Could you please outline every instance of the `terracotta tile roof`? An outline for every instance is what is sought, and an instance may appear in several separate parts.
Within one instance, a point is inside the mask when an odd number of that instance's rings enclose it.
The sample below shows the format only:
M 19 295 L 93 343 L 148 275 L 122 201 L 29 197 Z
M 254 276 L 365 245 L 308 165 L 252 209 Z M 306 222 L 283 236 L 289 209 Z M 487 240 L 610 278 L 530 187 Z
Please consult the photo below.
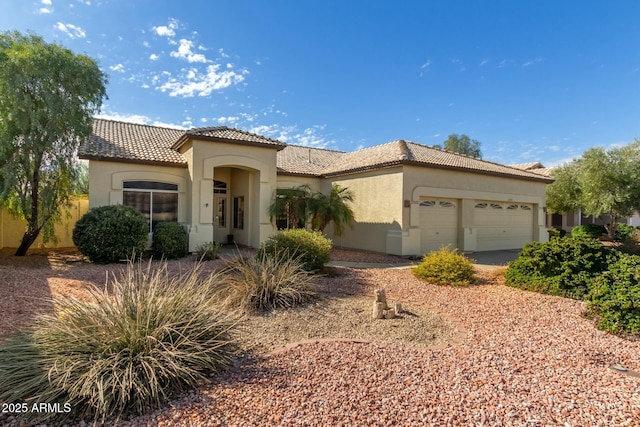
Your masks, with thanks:
M 278 149 L 277 158 L 278 173 L 284 173 L 315 176 L 334 176 L 398 165 L 406 165 L 463 170 L 471 172 L 551 182 L 550 171 L 537 162 L 510 167 L 411 142 L 400 140 L 347 153 L 343 152 L 291 145 L 256 134 L 222 126 L 192 129 L 188 131 L 99 119 L 93 119 L 93 135 L 81 145 L 79 152 L 81 158 L 99 160 L 116 160 L 154 164 L 164 164 L 186 166 L 186 160 L 176 149 L 185 141 L 192 138 L 219 140 L 232 143 L 268 146 Z
M 148 163 L 170 164 L 186 166 L 186 159 L 178 152 L 170 148 L 180 136 L 184 134 L 183 130 L 174 129 L 99 119 L 93 119 L 93 133 L 90 138 L 81 145 L 79 151 L 79 158 L 102 160 L 107 159 L 133 161 Z
M 344 154 L 339 160 L 333 163 L 323 171 L 323 175 L 337 175 L 403 164 L 441 168 L 454 169 L 486 174 L 509 176 L 538 180 L 550 181 L 550 179 L 531 172 L 459 154 L 426 146 L 412 142 L 399 140 L 388 143 Z
M 186 131 L 181 139 L 175 144 L 173 148 L 178 148 L 186 139 L 203 139 L 224 140 L 236 143 L 248 143 L 252 145 L 267 145 L 278 148 L 284 148 L 286 144 L 277 140 L 260 135 L 237 129 L 224 126 L 219 126 L 215 127 L 206 127 L 190 129 Z
M 324 169 L 328 167 L 346 153 L 343 152 L 292 145 L 287 145 L 285 148 L 277 153 L 277 169 L 279 173 L 283 173 L 318 176 L 322 174 Z

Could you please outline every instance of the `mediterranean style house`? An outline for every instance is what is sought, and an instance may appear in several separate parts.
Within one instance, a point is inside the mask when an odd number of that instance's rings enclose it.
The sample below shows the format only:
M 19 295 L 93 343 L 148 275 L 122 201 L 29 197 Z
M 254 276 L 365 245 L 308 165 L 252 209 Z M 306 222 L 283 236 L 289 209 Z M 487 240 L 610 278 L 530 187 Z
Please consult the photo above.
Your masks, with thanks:
M 141 211 L 149 220 L 150 232 L 158 221 L 177 221 L 188 229 L 190 250 L 207 241 L 225 242 L 231 237 L 237 244 L 257 247 L 277 230 L 269 219 L 268 209 L 278 190 L 308 184 L 313 191 L 327 192 L 334 183 L 349 188 L 354 195 L 355 226 L 340 237 L 334 236 L 330 225 L 325 231 L 337 246 L 400 255 L 421 255 L 447 244 L 466 252 L 522 248 L 527 242 L 548 240 L 545 224 L 545 187 L 554 179 L 533 171 L 498 164 L 401 140 L 350 152 L 344 152 L 290 145 L 259 135 L 226 127 L 212 127 L 180 130 L 99 119 L 95 119 L 92 136 L 81 145 L 79 157 L 89 160 L 89 208 L 116 203 L 131 206 Z

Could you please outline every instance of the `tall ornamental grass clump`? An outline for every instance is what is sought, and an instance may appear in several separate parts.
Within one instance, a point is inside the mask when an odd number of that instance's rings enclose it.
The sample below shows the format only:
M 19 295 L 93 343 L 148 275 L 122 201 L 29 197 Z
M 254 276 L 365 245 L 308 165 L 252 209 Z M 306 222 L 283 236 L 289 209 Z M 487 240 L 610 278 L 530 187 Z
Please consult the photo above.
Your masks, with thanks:
M 290 308 L 313 300 L 317 296 L 312 287 L 312 276 L 304 269 L 299 256 L 295 257 L 290 256 L 286 250 L 270 256 L 244 257 L 238 257 L 227 262 L 221 273 L 224 277 L 216 286 L 216 294 L 224 306 L 246 312 L 258 312 L 280 308 Z
M 130 264 L 124 273 L 110 283 L 111 292 L 92 287 L 87 300 L 66 297 L 55 301 L 58 310 L 56 315 L 40 315 L 30 330 L 0 344 L 0 402 L 66 402 L 72 410 L 67 416 L 92 415 L 96 421 L 131 414 L 140 414 L 151 408 L 157 408 L 178 394 L 195 386 L 210 375 L 231 365 L 235 354 L 234 330 L 238 318 L 224 312 L 214 303 L 210 289 L 217 276 L 203 280 L 197 266 L 188 272 L 172 276 L 164 263 L 157 269 L 150 262 L 146 268 L 141 264 Z M 50 418 L 56 414 L 26 412 L 25 417 Z
M 134 254 L 139 255 L 145 251 L 147 244 L 149 226 L 144 216 L 138 211 L 130 207 L 119 205 L 110 205 L 92 209 L 80 218 L 75 225 L 72 235 L 74 244 L 82 254 L 89 258 L 92 262 L 104 264 L 131 258 Z
M 474 274 L 472 261 L 459 253 L 457 249 L 452 250 L 448 247 L 442 247 L 440 250 L 431 252 L 425 256 L 420 264 L 412 269 L 413 274 L 417 277 L 428 282 L 441 285 L 448 285 L 465 286 L 472 285 L 477 283 L 477 279 Z
M 573 237 L 564 239 L 553 239 L 546 243 L 533 242 L 526 245 L 515 261 L 511 262 L 505 274 L 506 284 L 510 286 L 526 290 L 578 299 L 583 299 L 590 290 L 594 278 L 608 269 L 608 263 L 616 258 L 616 252 L 610 252 L 602 245 L 600 241 L 589 237 Z
M 303 268 L 308 271 L 315 271 L 323 269 L 325 265 L 330 259 L 330 251 L 332 247 L 332 241 L 326 237 L 319 231 L 308 231 L 304 229 L 287 229 L 279 232 L 270 237 L 263 245 L 260 250 L 259 256 L 278 257 L 280 253 L 287 252 L 290 256 L 299 260 L 303 264 Z

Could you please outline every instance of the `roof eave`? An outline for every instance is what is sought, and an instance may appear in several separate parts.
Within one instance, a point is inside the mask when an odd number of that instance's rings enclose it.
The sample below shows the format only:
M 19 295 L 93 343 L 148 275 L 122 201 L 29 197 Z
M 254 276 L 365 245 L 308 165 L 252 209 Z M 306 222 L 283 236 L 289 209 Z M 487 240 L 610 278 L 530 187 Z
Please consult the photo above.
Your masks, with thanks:
M 275 143 L 271 144 L 256 142 L 222 138 L 218 137 L 207 136 L 191 134 L 187 132 L 183 135 L 173 144 L 171 148 L 177 150 L 189 140 L 201 140 L 213 142 L 217 142 L 236 145 L 241 145 L 275 149 L 278 151 L 282 150 L 287 146 L 284 143 L 278 144 Z
M 161 161 L 138 159 L 134 159 L 115 157 L 110 157 L 104 156 L 83 154 L 79 154 L 78 158 L 85 160 L 102 161 L 109 162 L 126 163 L 143 164 L 147 165 L 166 166 L 183 168 L 187 168 L 188 166 L 187 162 L 179 163 L 175 162 Z
M 410 166 L 425 167 L 440 169 L 451 170 L 462 172 L 474 173 L 478 174 L 501 177 L 503 178 L 508 177 L 508 178 L 526 180 L 546 183 L 549 184 L 555 181 L 555 179 L 542 176 L 526 176 L 511 174 L 475 169 L 444 165 L 440 165 L 408 160 L 403 160 L 402 164 Z

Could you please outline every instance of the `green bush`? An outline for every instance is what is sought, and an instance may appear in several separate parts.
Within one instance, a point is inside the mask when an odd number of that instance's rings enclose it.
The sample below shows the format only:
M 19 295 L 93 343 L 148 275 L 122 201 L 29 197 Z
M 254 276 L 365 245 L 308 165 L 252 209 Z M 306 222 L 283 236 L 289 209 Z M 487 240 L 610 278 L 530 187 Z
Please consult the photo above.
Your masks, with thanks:
M 146 250 L 149 226 L 143 215 L 133 208 L 120 205 L 112 206 L 104 206 L 92 209 L 77 221 L 72 234 L 73 242 L 80 252 L 94 262 L 99 263 L 110 263 L 130 258 L 135 254 L 141 254 Z
M 213 260 L 218 258 L 220 249 L 222 245 L 217 242 L 207 242 L 200 245 L 196 248 L 196 252 L 200 260 Z
M 562 238 L 566 236 L 567 234 L 566 230 L 565 230 L 561 228 L 550 227 L 546 229 L 548 233 L 550 238 Z
M 636 228 L 630 225 L 622 223 L 616 224 L 615 240 L 623 242 L 633 237 L 633 235 L 636 230 Z
M 526 245 L 521 252 L 516 260 L 510 263 L 505 275 L 507 285 L 527 290 L 579 299 L 584 297 L 590 288 L 593 278 L 607 270 L 610 259 L 615 257 L 614 253 L 609 253 L 598 240 L 586 237 L 580 238 L 554 239 L 546 243 L 533 242 Z
M 311 287 L 312 277 L 305 271 L 299 258 L 289 256 L 288 252 L 284 251 L 271 256 L 255 257 L 238 257 L 228 262 L 221 271 L 225 278 L 215 287 L 216 294 L 221 301 L 221 305 L 228 308 L 238 308 L 246 312 L 253 312 L 281 308 L 290 308 L 312 300 L 316 294 Z
M 477 279 L 474 275 L 472 260 L 468 259 L 462 254 L 458 253 L 457 249 L 451 250 L 447 247 L 442 247 L 439 251 L 435 251 L 425 255 L 421 263 L 412 269 L 413 274 L 419 278 L 435 284 L 448 285 L 468 286 L 477 283 Z
M 634 229 L 627 238 L 624 239 L 619 246 L 615 247 L 618 251 L 632 255 L 640 255 L 640 229 Z
M 130 264 L 127 270 L 110 284 L 111 293 L 92 287 L 88 299 L 79 300 L 70 296 L 54 301 L 59 310 L 56 315 L 39 315 L 30 331 L 0 343 L 0 402 L 25 402 L 30 406 L 35 402 L 67 402 L 72 410 L 69 416 L 93 416 L 95 420 L 117 416 L 139 414 L 151 408 L 158 408 L 176 395 L 194 387 L 214 373 L 231 365 L 235 356 L 234 329 L 238 321 L 237 317 L 227 314 L 214 302 L 211 290 L 219 276 L 203 279 L 198 266 L 175 277 L 168 274 L 165 262 L 155 269 L 150 262 L 147 267 Z M 56 413 L 27 413 L 25 417 L 52 418 Z
M 588 237 L 596 239 L 602 235 L 607 233 L 606 229 L 603 225 L 593 224 L 582 225 L 573 227 L 571 234 L 572 237 Z
M 330 252 L 332 245 L 332 241 L 324 236 L 320 231 L 308 231 L 304 229 L 287 229 L 279 232 L 270 237 L 263 245 L 260 250 L 258 256 L 278 257 L 281 252 L 287 252 L 292 257 L 300 260 L 303 264 L 303 268 L 307 271 L 312 271 L 321 270 L 330 259 Z
M 589 295 L 589 313 L 599 318 L 598 328 L 615 333 L 623 332 L 627 333 L 640 334 L 640 257 L 624 254 L 616 262 L 611 264 L 609 270 L 594 280 L 593 288 Z
M 153 235 L 153 241 L 152 248 L 155 255 L 163 258 L 172 259 L 180 258 L 186 256 L 188 252 L 188 236 L 183 226 L 176 222 L 159 222 L 156 226 Z

